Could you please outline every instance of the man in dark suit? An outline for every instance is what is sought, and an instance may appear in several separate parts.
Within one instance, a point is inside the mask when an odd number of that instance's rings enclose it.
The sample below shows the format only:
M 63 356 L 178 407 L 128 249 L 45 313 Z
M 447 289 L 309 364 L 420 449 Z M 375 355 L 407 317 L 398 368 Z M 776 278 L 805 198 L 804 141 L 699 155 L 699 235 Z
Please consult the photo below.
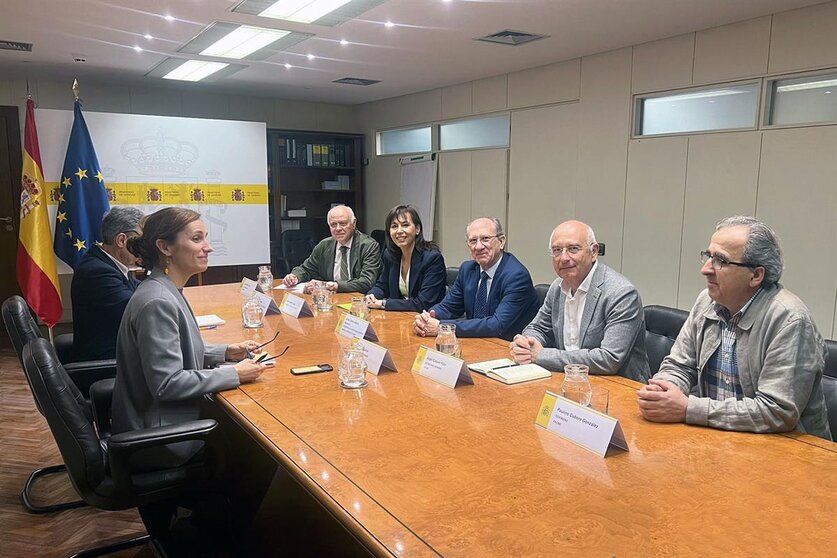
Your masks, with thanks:
M 119 206 L 111 209 L 104 217 L 102 223 L 103 243 L 92 247 L 83 257 L 74 271 L 71 288 L 73 319 L 73 344 L 72 357 L 74 361 L 109 359 L 115 358 L 116 337 L 125 307 L 139 284 L 128 269 L 137 263 L 136 257 L 127 250 L 126 242 L 129 237 L 138 234 L 139 222 L 143 215 L 140 209 Z
M 456 336 L 461 337 L 498 337 L 510 340 L 530 322 L 538 310 L 537 296 L 529 273 L 525 266 L 511 254 L 504 251 L 506 239 L 499 219 L 479 218 L 469 224 L 466 230 L 466 240 L 474 261 L 463 262 L 456 280 L 443 300 L 429 311 L 415 316 L 415 334 L 423 336 L 436 336 L 440 322 L 456 324 Z

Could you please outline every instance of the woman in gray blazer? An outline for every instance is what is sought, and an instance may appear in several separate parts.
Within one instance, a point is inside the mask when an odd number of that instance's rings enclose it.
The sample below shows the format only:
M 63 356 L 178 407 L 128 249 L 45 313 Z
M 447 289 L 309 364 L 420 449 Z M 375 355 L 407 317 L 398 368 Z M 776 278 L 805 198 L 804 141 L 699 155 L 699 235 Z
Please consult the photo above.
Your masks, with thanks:
M 182 293 L 183 287 L 192 276 L 208 269 L 208 255 L 213 251 L 208 239 L 206 227 L 197 212 L 185 208 L 167 207 L 147 216 L 140 223 L 142 234 L 128 240 L 127 248 L 141 260 L 143 267 L 151 271 L 150 276 L 139 286 L 126 307 L 118 333 L 116 352 L 117 368 L 113 399 L 113 433 L 174 424 L 198 418 L 201 395 L 233 388 L 257 378 L 267 366 L 246 358 L 248 350 L 256 349 L 256 342 L 248 341 L 226 345 L 204 344 L 193 313 Z M 177 466 L 191 459 L 200 449 L 202 442 L 182 442 L 142 456 L 137 463 L 143 466 Z M 222 364 L 231 361 L 236 364 Z

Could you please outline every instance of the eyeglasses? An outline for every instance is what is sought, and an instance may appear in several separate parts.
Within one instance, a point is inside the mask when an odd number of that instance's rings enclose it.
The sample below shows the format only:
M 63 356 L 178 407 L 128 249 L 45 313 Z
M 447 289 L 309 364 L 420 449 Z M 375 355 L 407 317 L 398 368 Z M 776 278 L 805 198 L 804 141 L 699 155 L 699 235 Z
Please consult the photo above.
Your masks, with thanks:
M 547 254 L 555 258 L 559 257 L 566 251 L 570 255 L 577 255 L 583 251 L 585 247 L 578 245 L 569 245 L 571 246 L 563 247 L 555 246 L 547 249 Z
M 723 256 L 717 254 L 713 254 L 708 251 L 700 251 L 701 262 L 704 264 L 711 259 L 713 269 L 721 269 L 726 266 L 731 265 L 753 269 L 760 266 L 757 264 L 731 261 Z
M 276 355 L 271 356 L 267 357 L 268 353 L 263 353 L 258 357 L 255 360 L 256 363 L 261 363 L 268 362 L 272 360 L 276 359 L 284 355 L 288 350 L 291 346 L 286 346 L 282 351 L 282 352 Z
M 335 229 L 339 227 L 343 228 L 347 228 L 351 223 L 351 221 L 347 220 L 345 221 L 332 222 L 328 223 L 328 224 L 331 229 Z
M 247 358 L 251 359 L 255 358 L 254 351 L 258 350 L 267 345 L 274 342 L 279 335 L 281 331 L 277 330 L 274 336 L 268 341 L 259 345 L 252 350 L 246 350 Z
M 505 235 L 492 235 L 490 236 L 483 236 L 475 238 L 471 238 L 467 239 L 466 243 L 470 248 L 474 248 L 479 242 L 486 247 L 490 242 L 493 239 L 501 237 Z

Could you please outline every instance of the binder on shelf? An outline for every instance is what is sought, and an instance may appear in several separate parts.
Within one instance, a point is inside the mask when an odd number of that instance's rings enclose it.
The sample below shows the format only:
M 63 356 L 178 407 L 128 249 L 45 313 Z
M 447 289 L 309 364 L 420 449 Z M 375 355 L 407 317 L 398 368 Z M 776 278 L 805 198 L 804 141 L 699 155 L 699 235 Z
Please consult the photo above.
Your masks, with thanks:
M 307 166 L 312 166 L 313 164 L 313 145 L 311 144 L 307 144 L 306 147 L 306 162 Z
M 282 231 L 289 230 L 300 230 L 300 220 L 294 220 L 282 219 L 280 225 Z
M 312 149 L 313 151 L 313 166 L 321 166 L 322 162 L 322 152 L 320 144 L 314 144 Z
M 307 215 L 307 211 L 304 207 L 300 209 L 291 209 L 287 210 L 287 217 L 294 218 L 302 217 L 306 217 Z

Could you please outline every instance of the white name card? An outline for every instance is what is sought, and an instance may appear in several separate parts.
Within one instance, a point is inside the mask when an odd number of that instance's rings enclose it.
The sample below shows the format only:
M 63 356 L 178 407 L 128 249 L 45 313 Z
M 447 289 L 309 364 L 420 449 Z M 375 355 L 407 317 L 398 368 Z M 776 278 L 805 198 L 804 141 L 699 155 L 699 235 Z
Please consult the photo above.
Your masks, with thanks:
M 296 318 L 300 316 L 313 316 L 313 311 L 305 299 L 289 292 L 285 292 L 280 305 L 280 309 L 284 314 L 288 314 Z
M 390 353 L 387 348 L 362 339 L 355 338 L 357 341 L 357 346 L 363 351 L 367 365 L 367 370 L 374 375 L 378 375 L 382 368 L 390 371 L 397 372 L 397 369 Z
M 570 400 L 547 391 L 540 406 L 535 424 L 587 449 L 605 457 L 608 449 L 612 446 L 628 451 L 628 446 L 618 419 L 608 416 L 590 408 L 581 406 Z
M 272 297 L 264 294 L 258 291 L 254 291 L 252 295 L 256 297 L 263 309 L 265 315 L 270 314 L 277 314 L 281 312 L 278 306 Z
M 372 341 L 378 341 L 378 338 L 371 325 L 368 321 L 362 319 L 347 313 L 342 313 L 338 321 L 335 331 L 337 334 L 350 339 L 354 338 L 365 339 Z
M 433 380 L 454 389 L 459 384 L 473 384 L 474 382 L 466 365 L 463 360 L 427 347 L 421 346 L 418 351 L 411 371 Z
M 257 282 L 245 277 L 241 281 L 239 290 L 240 294 L 247 298 L 253 294 L 257 289 Z

